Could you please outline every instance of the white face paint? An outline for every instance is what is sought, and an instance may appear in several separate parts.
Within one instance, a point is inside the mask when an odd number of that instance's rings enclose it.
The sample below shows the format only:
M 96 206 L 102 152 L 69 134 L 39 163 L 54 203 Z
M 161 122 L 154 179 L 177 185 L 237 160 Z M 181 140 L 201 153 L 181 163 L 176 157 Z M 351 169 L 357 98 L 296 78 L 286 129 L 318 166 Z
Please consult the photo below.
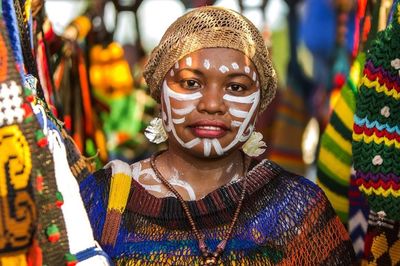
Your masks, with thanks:
M 174 71 L 175 70 L 171 69 L 170 74 L 171 77 L 175 76 L 174 75 Z
M 232 102 L 247 104 L 251 104 L 251 107 L 240 126 L 235 138 L 233 140 L 228 146 L 223 148 L 224 153 L 229 150 L 236 145 L 239 141 L 243 142 L 246 141 L 251 134 L 254 128 L 253 124 L 249 126 L 250 120 L 251 120 L 260 100 L 260 89 L 250 95 L 242 97 L 225 94 L 223 97 L 224 100 Z M 234 109 L 236 113 L 242 115 L 246 112 L 237 110 Z M 248 131 L 246 135 L 246 131 Z
M 209 157 L 213 148 L 218 155 L 222 155 L 236 145 L 239 141 L 242 142 L 246 141 L 252 132 L 255 125 L 248 125 L 258 105 L 260 97 L 260 92 L 259 90 L 248 96 L 235 96 L 227 94 L 223 95 L 223 99 L 230 102 L 245 104 L 251 104 L 251 107 L 249 111 L 245 111 L 233 108 L 228 109 L 230 114 L 235 117 L 245 119 L 242 121 L 232 120 L 232 127 L 239 127 L 236 137 L 233 140 L 228 146 L 222 147 L 218 139 L 206 139 L 195 138 L 189 142 L 185 142 L 177 135 L 174 124 L 180 124 L 185 122 L 185 115 L 191 113 L 195 108 L 195 101 L 201 98 L 202 94 L 199 92 L 188 94 L 178 93 L 169 88 L 166 81 L 164 79 L 163 86 L 163 91 L 166 110 L 166 114 L 163 112 L 163 120 L 167 131 L 172 133 L 179 144 L 188 149 L 190 149 L 202 142 L 203 146 L 204 156 Z M 180 101 L 188 103 L 188 106 L 180 109 L 171 108 L 170 102 L 170 98 Z M 172 118 L 172 112 L 176 115 L 184 116 L 183 117 L 178 118 Z
M 255 71 L 254 70 L 252 77 L 253 81 L 256 81 L 257 76 Z
M 187 57 L 185 60 L 187 66 L 191 67 L 192 65 L 192 58 L 191 57 Z
M 227 66 L 223 65 L 221 66 L 220 66 L 219 70 L 222 74 L 223 73 L 229 72 L 229 68 Z
M 163 93 L 165 104 L 165 112 L 162 113 L 165 127 L 168 132 L 171 132 L 178 143 L 185 148 L 190 149 L 199 144 L 203 144 L 203 152 L 205 157 L 209 157 L 213 149 L 217 155 L 222 155 L 234 147 L 237 143 L 246 141 L 254 129 L 254 125 L 249 125 L 251 120 L 260 100 L 260 96 L 259 83 L 257 79 L 257 75 L 254 70 L 250 78 L 254 81 L 257 81 L 256 85 L 258 90 L 250 95 L 246 96 L 235 96 L 228 94 L 223 95 L 223 99 L 228 102 L 251 105 L 250 109 L 246 111 L 241 108 L 230 107 L 228 110 L 231 116 L 238 119 L 231 121 L 231 127 L 239 129 L 234 139 L 224 148 L 218 139 L 199 138 L 197 137 L 187 142 L 183 141 L 176 133 L 175 125 L 183 124 L 186 120 L 186 116 L 195 110 L 197 103 L 203 96 L 200 92 L 188 93 L 179 93 L 171 89 L 165 79 L 163 83 Z M 182 108 L 172 108 L 170 102 L 171 98 L 178 102 L 183 102 L 187 105 Z M 210 69 L 212 64 L 209 59 L 204 59 L 202 66 L 206 69 Z M 231 70 L 224 64 L 219 66 L 218 70 L 223 74 Z M 183 59 L 186 66 L 192 67 L 192 57 L 189 56 Z M 241 68 L 237 62 L 232 62 L 230 65 L 234 71 Z M 246 74 L 251 74 L 251 68 L 246 64 L 243 68 Z M 177 62 L 174 67 L 179 70 L 179 62 Z M 171 69 L 171 76 L 176 74 Z
M 180 145 L 188 149 L 190 149 L 202 141 L 198 137 L 190 141 L 185 143 L 176 133 L 175 127 L 173 123 L 173 119 L 178 119 L 176 118 L 172 118 L 172 109 L 170 103 L 170 98 L 172 98 L 179 101 L 190 102 L 194 101 L 202 97 L 202 94 L 199 92 L 188 94 L 178 93 L 169 88 L 167 84 L 166 80 L 164 80 L 163 85 L 163 94 L 165 103 L 166 111 L 166 116 L 163 115 L 163 121 L 167 132 L 171 132 Z M 192 111 L 194 108 L 191 107 L 187 109 L 187 107 L 182 109 L 174 109 L 174 111 L 181 110 L 185 110 L 180 113 L 187 114 L 188 110 Z
M 208 59 L 205 59 L 203 65 L 207 70 L 210 68 L 210 63 Z

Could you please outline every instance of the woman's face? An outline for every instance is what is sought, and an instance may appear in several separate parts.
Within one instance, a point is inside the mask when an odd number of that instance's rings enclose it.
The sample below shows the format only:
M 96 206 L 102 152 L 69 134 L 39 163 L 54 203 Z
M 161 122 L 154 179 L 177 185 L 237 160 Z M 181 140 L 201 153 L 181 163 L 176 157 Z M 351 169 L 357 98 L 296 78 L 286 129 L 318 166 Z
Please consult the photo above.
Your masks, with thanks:
M 169 136 L 169 147 L 178 147 L 198 157 L 206 157 L 213 158 L 228 154 L 237 149 L 248 139 L 254 128 L 255 119 L 259 108 L 260 94 L 258 74 L 252 62 L 241 52 L 227 48 L 209 48 L 196 51 L 184 57 L 173 66 L 167 74 L 162 86 L 162 113 L 164 125 Z

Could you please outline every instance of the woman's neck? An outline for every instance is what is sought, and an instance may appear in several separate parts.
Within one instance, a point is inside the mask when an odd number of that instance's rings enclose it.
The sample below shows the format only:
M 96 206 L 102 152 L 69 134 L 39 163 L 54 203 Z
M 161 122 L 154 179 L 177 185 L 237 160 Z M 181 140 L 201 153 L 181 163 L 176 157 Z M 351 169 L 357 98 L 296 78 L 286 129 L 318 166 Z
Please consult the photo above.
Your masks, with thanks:
M 196 199 L 201 198 L 218 188 L 236 179 L 240 178 L 244 175 L 243 156 L 239 150 L 225 156 L 216 158 L 199 158 L 188 153 L 178 149 L 171 148 L 156 158 L 156 166 L 165 179 L 171 182 L 180 182 L 182 187 L 187 186 L 187 189 L 191 190 L 195 193 Z

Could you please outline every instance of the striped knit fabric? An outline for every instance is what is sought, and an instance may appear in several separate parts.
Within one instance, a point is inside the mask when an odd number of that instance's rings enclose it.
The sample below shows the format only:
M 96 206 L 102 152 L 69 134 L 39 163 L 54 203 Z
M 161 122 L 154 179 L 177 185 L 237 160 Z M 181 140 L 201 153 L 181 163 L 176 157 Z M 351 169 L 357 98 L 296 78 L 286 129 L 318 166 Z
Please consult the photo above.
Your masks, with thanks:
M 350 265 L 355 256 L 347 233 L 323 192 L 312 182 L 304 178 L 286 172 L 274 163 L 264 160 L 247 173 L 247 192 L 237 224 L 224 252 L 218 264 L 232 265 Z M 114 167 L 110 169 L 101 170 L 81 182 L 81 194 L 86 205 L 96 238 L 117 265 L 198 265 L 202 262 L 197 240 L 190 227 L 179 201 L 175 197 L 158 198 L 150 194 L 132 178 L 129 192 L 123 187 L 128 185 L 124 180 L 127 172 Z M 188 201 L 188 206 L 199 229 L 205 237 L 207 245 L 213 250 L 226 233 L 242 190 L 243 180 L 222 187 L 212 192 L 205 197 L 196 201 Z M 113 196 L 115 192 L 122 190 L 118 198 Z
M 367 228 L 367 223 L 368 209 L 365 202 L 354 181 L 353 175 L 351 176 L 353 160 L 352 155 L 352 134 L 353 120 L 356 104 L 356 98 L 357 92 L 356 85 L 361 77 L 365 58 L 364 54 L 361 52 L 352 65 L 350 73 L 346 83 L 341 90 L 337 100 L 333 108 L 330 120 L 321 138 L 320 146 L 317 163 L 317 184 L 323 189 L 336 212 L 348 229 L 357 257 L 361 259 L 364 249 L 364 238 Z
M 364 70 L 364 76 L 360 82 L 359 94 L 357 98 L 356 112 L 354 116 L 353 142 L 354 165 L 356 182 L 360 190 L 367 198 L 371 211 L 366 247 L 366 254 L 368 261 L 375 263 L 374 265 L 394 265 L 400 263 L 400 243 L 399 236 L 400 206 L 400 108 L 399 100 L 400 96 L 400 19 L 399 15 L 400 5 L 397 5 L 392 22 L 384 31 L 378 33 L 377 38 L 372 44 L 366 59 Z M 390 233 L 381 233 L 389 229 Z
M 279 102 L 277 104 L 276 114 L 272 126 L 270 144 L 269 152 L 267 158 L 277 163 L 289 171 L 300 174 L 305 174 L 307 166 L 303 160 L 302 147 L 301 148 L 304 130 L 309 117 L 308 112 L 305 106 L 303 96 L 290 87 L 280 90 Z

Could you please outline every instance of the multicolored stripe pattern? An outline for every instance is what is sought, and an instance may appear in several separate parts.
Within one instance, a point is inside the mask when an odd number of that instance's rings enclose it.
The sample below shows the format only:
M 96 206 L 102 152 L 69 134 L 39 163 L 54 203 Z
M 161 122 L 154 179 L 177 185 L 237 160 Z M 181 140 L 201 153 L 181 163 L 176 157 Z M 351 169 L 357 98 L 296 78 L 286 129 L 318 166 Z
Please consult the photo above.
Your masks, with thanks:
M 352 173 L 353 160 L 352 149 L 352 136 L 353 118 L 356 106 L 357 85 L 362 75 L 362 71 L 365 60 L 365 53 L 360 53 L 353 63 L 346 84 L 341 88 L 340 93 L 333 107 L 329 123 L 321 137 L 317 163 L 317 184 L 323 189 L 336 212 L 349 231 L 357 257 L 361 259 L 364 249 L 364 239 L 367 229 L 367 225 L 368 207 L 355 182 Z
M 368 54 L 364 70 L 364 75 L 360 82 L 359 96 L 357 98 L 357 108 L 354 116 L 353 141 L 354 167 L 356 171 L 356 181 L 362 193 L 366 195 L 371 209 L 376 212 L 384 211 L 389 219 L 400 220 L 400 117 L 399 113 L 400 109 L 399 99 L 400 95 L 400 26 L 396 17 L 396 23 L 390 24 L 385 31 L 379 33 Z
M 400 5 L 396 2 L 394 15 L 392 21 L 384 31 L 378 33 L 368 52 L 364 69 L 364 75 L 359 84 L 359 92 L 356 102 L 356 111 L 354 116 L 353 137 L 352 148 L 353 152 L 355 175 L 355 181 L 361 191 L 367 199 L 371 210 L 368 222 L 368 230 L 365 239 L 365 258 L 370 265 L 400 265 L 400 231 L 399 227 L 400 215 L 400 111 L 400 26 Z
M 219 263 L 226 265 L 350 265 L 355 256 L 347 232 L 322 191 L 312 182 L 304 178 L 286 172 L 274 163 L 265 160 L 250 171 L 246 177 L 248 182 L 247 193 L 237 224 Z M 80 185 L 82 197 L 87 209 L 96 238 L 117 265 L 198 265 L 202 262 L 197 240 L 191 229 L 178 200 L 174 197 L 158 198 L 150 194 L 133 179 L 127 202 L 119 224 L 109 222 L 110 199 L 108 195 L 112 195 L 117 187 L 111 188 L 110 182 L 118 172 L 113 169 L 105 169 L 97 172 L 82 181 Z M 205 237 L 207 245 L 214 250 L 221 239 L 225 236 L 242 189 L 242 180 L 215 190 L 202 199 L 188 202 L 188 206 L 197 225 Z M 100 241 L 109 238 L 103 234 L 109 234 L 107 224 L 119 227 L 114 244 Z

